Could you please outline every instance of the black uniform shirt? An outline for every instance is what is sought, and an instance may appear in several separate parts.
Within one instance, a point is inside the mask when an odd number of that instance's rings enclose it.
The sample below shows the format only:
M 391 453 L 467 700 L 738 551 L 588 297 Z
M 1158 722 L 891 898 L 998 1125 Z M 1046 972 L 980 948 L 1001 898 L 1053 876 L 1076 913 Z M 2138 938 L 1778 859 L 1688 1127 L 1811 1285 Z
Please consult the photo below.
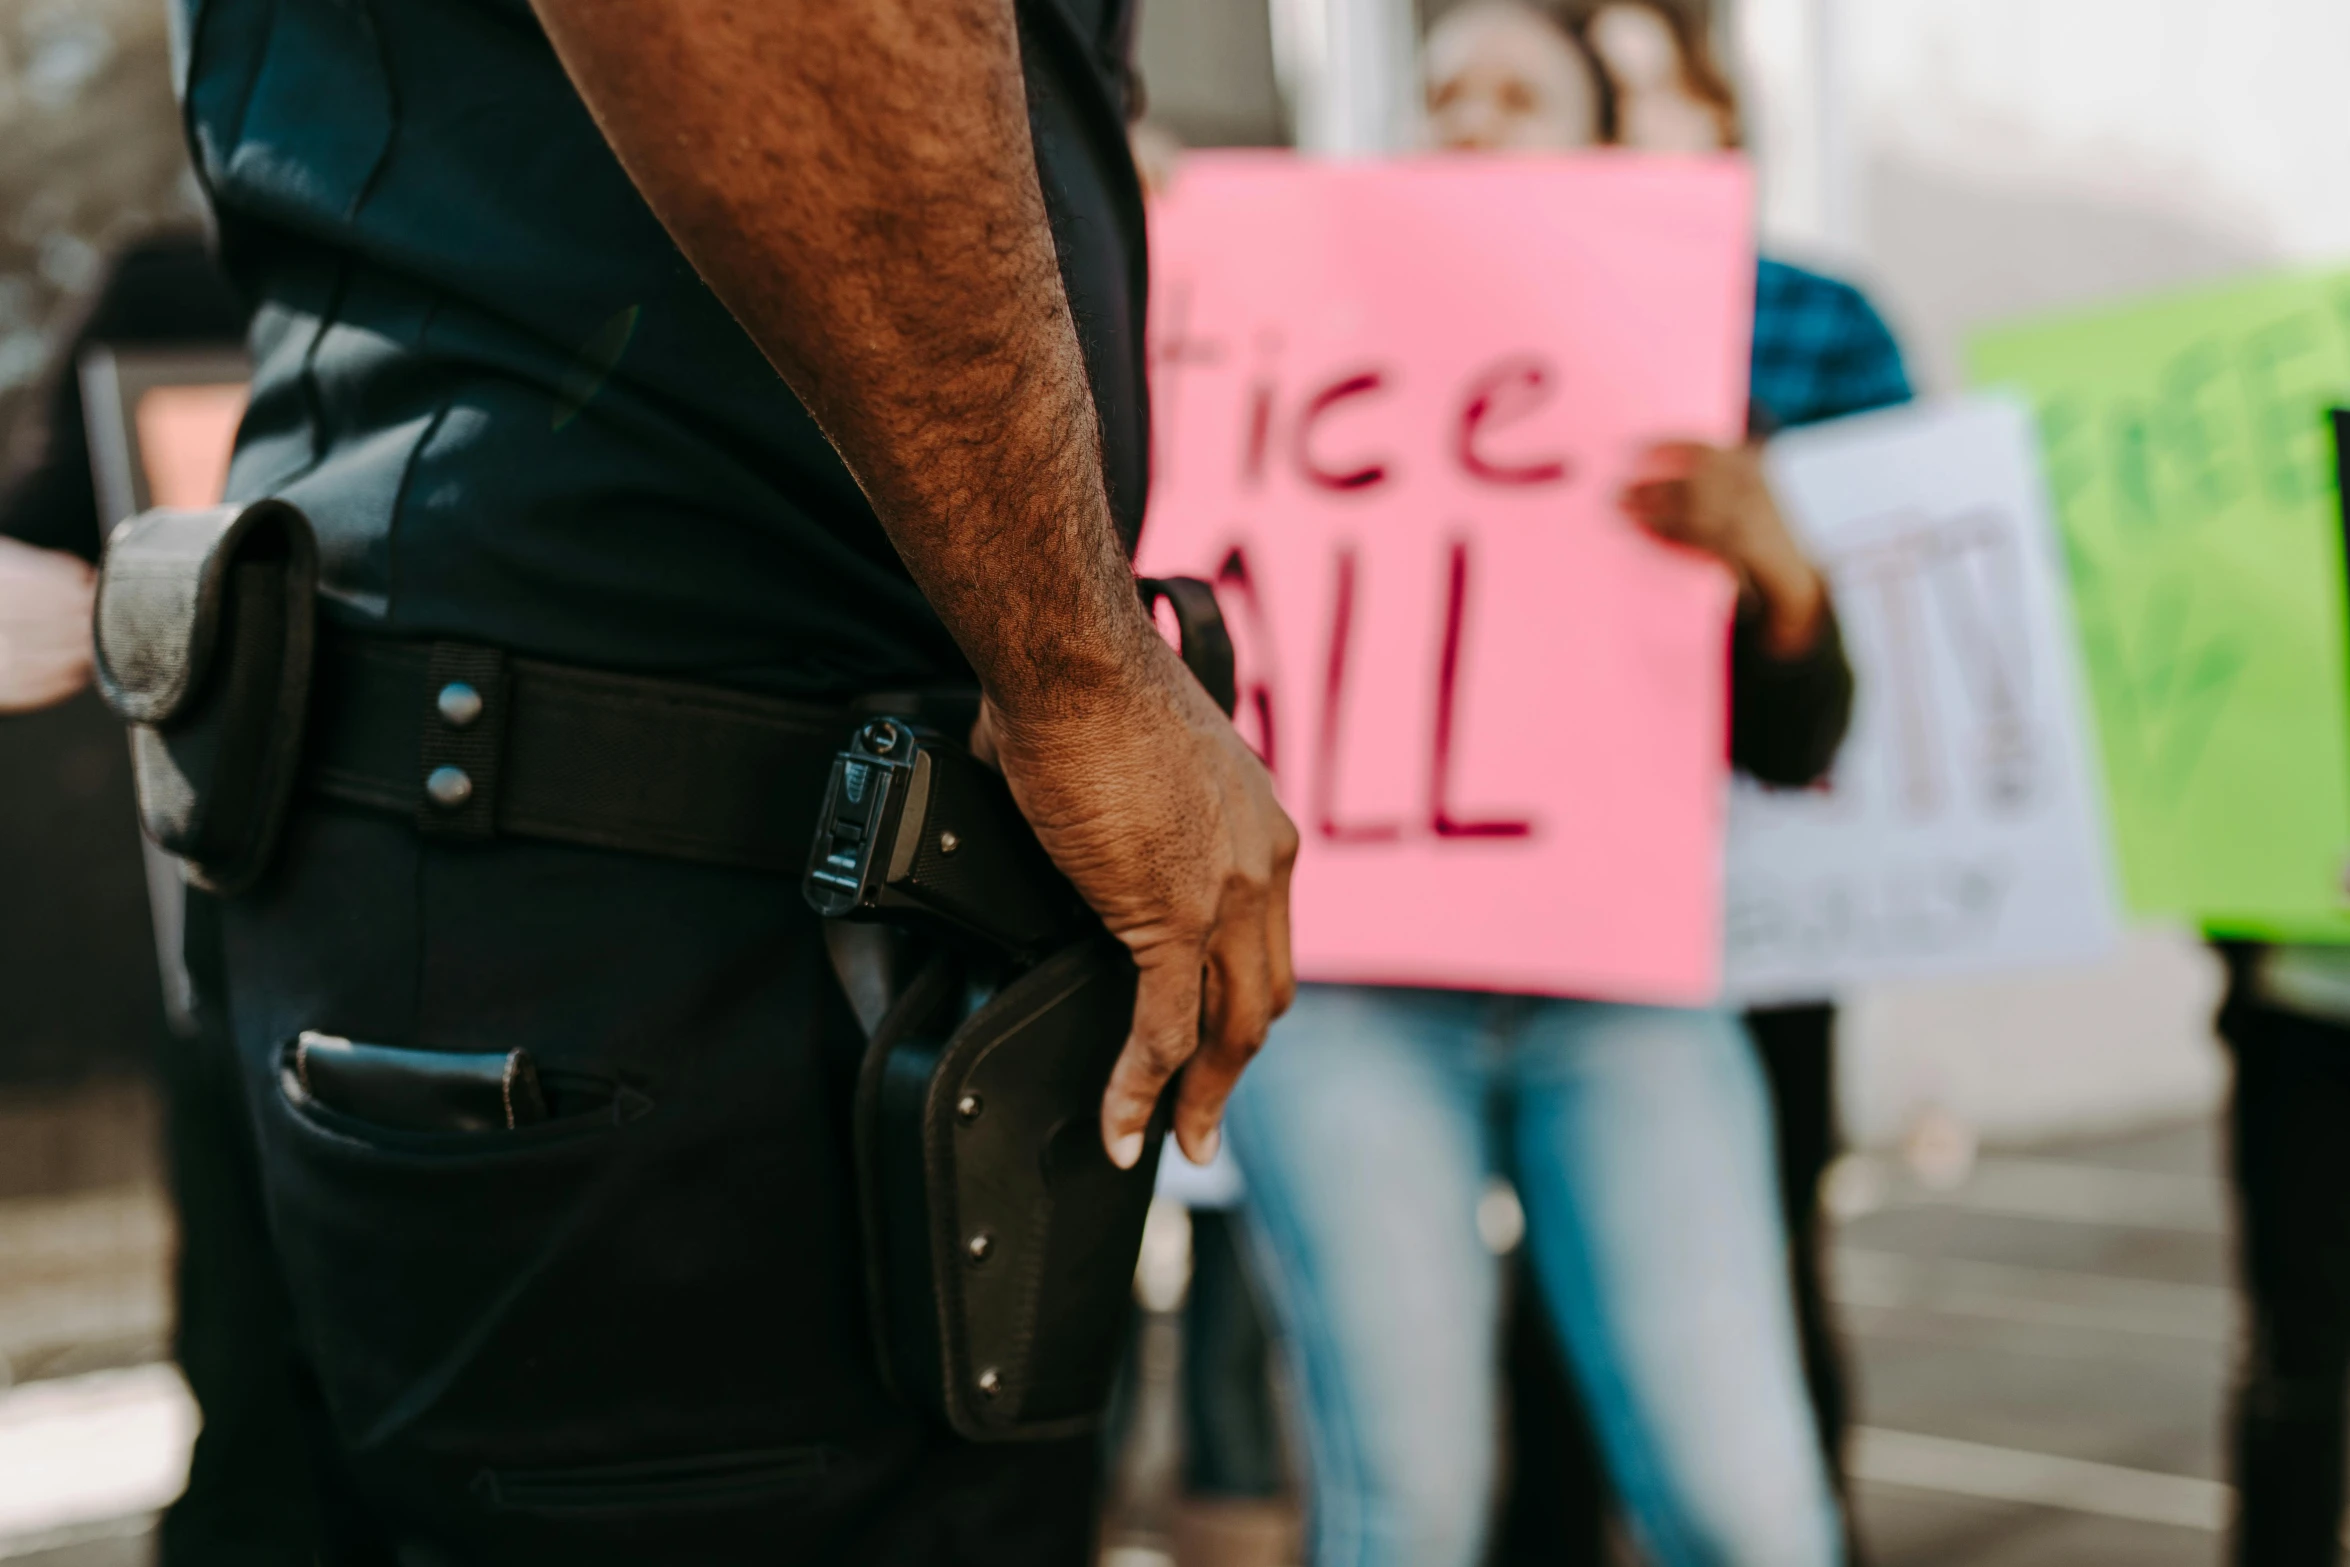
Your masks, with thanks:
M 233 497 L 281 496 L 304 508 L 320 532 L 329 615 L 399 634 L 480 640 L 548 658 L 813 696 L 955 678 L 964 666 L 843 466 L 793 395 L 667 237 L 602 139 L 524 0 L 183 0 L 185 105 L 198 167 L 217 208 L 230 275 L 255 299 L 256 392 L 230 480 Z M 1140 195 L 1123 133 L 1129 0 L 1020 0 L 1021 41 L 1040 174 L 1102 421 L 1112 511 L 1130 544 L 1139 527 L 1148 460 L 1140 339 L 1144 281 Z

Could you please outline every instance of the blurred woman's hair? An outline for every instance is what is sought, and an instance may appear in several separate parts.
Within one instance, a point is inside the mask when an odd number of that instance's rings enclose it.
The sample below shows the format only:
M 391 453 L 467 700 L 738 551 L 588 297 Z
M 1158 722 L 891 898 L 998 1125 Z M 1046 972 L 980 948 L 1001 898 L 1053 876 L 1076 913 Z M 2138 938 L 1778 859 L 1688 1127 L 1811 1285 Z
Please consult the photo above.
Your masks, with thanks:
M 1715 49 L 1708 0 L 1539 0 L 1539 9 L 1574 36 L 1597 65 L 1603 88 L 1602 111 L 1605 138 L 1612 143 L 1621 140 L 1619 91 L 1592 36 L 1592 24 L 1606 11 L 1622 8 L 1645 10 L 1663 22 L 1676 46 L 1682 85 L 1688 96 L 1712 110 L 1718 122 L 1724 148 L 1743 145 L 1737 92 Z

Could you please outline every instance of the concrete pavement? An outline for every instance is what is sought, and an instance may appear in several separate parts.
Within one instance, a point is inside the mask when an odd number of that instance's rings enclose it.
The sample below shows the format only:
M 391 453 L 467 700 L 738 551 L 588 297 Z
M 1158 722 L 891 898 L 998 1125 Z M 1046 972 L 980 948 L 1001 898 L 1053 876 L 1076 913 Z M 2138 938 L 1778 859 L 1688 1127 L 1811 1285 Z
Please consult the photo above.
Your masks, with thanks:
M 1862 1530 L 1880 1567 L 2208 1567 L 2219 1560 L 2232 1498 L 2225 1484 L 2223 1420 L 2238 1330 L 2216 1127 L 2202 1120 L 2148 1131 L 1984 1154 L 1949 1185 L 1928 1187 L 1891 1159 L 1870 1155 L 1841 1167 L 1833 1187 L 1845 1208 L 1836 1255 L 1836 1289 L 1852 1337 L 1863 1423 L 1852 1452 Z M 162 1279 L 170 1238 L 151 1186 L 0 1203 L 0 1341 L 20 1363 L 19 1383 L 0 1397 L 0 1559 L 13 1567 L 131 1567 L 148 1559 L 147 1514 L 167 1496 L 190 1429 L 175 1376 L 155 1362 L 164 1344 Z M 1172 1561 L 1171 1540 L 1148 1525 L 1169 1515 L 1163 1499 L 1128 1495 L 1125 1528 L 1112 1536 L 1120 1567 Z M 1165 1388 L 1173 1345 L 1163 1333 L 1152 1342 L 1151 1381 Z M 1173 1464 L 1141 1466 L 1163 1488 Z

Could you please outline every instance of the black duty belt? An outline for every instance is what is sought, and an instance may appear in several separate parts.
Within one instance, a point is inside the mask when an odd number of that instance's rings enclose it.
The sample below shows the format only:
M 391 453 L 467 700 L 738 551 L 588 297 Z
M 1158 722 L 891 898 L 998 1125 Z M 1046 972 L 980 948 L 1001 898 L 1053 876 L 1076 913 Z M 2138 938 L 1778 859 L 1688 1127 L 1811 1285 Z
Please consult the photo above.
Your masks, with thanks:
M 113 710 L 131 725 L 142 821 L 149 838 L 185 862 L 196 882 L 226 896 L 251 886 L 268 867 L 294 789 L 403 815 L 432 837 L 480 841 L 506 834 L 799 876 L 806 866 L 834 761 L 861 718 L 886 711 L 952 737 L 966 731 L 978 708 L 974 689 L 870 695 L 837 707 L 556 664 L 473 643 L 366 637 L 319 624 L 315 613 L 317 556 L 312 527 L 295 507 L 269 500 L 197 511 L 151 510 L 119 527 L 108 546 L 96 616 L 99 686 Z M 1172 579 L 1137 584 L 1152 609 L 1171 609 L 1193 671 L 1229 710 L 1233 654 L 1207 584 Z
M 559 666 L 468 643 L 406 642 L 333 633 L 320 628 L 302 781 L 329 798 L 407 815 L 429 836 L 475 840 L 511 835 L 799 875 L 805 865 L 832 762 L 857 720 L 852 711 L 678 682 Z

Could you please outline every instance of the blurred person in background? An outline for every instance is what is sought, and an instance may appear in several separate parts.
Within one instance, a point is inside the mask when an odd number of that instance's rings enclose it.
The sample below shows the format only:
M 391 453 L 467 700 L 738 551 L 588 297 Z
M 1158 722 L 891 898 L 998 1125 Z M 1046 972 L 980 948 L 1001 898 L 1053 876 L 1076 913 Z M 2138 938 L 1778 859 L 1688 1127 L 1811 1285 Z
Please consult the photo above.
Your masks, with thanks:
M 1657 1567 L 1826 1567 L 1842 1557 L 1842 1524 L 1805 1395 L 1774 1176 L 1770 1103 L 1756 1059 L 1734 1017 L 1720 1011 L 1415 989 L 1309 985 L 1233 1102 L 1232 1141 L 1244 1173 L 1254 1255 L 1295 1373 L 1316 1567 L 1469 1567 L 1486 1553 L 1499 1464 L 1495 1403 L 1504 1293 L 1502 1265 L 1481 1240 L 1476 1212 L 1489 1175 L 1506 1174 L 1522 1201 L 1535 1298 L 1564 1352 L 1635 1538 Z M 1824 580 L 1796 545 L 1768 490 L 1756 451 L 1674 442 L 1647 451 L 1621 505 L 1657 538 L 1713 555 L 1737 575 L 1742 590 L 1733 638 L 1731 753 L 1739 766 L 1765 781 L 1800 786 L 1825 771 L 1848 719 L 1851 683 Z M 1465 151 L 1563 151 L 1599 144 L 1607 108 L 1602 79 L 1575 37 L 1554 20 L 1513 0 L 1481 0 L 1440 20 L 1427 41 L 1428 110 L 1438 145 Z
M 1791 1244 L 1791 1272 L 1808 1381 L 1822 1437 L 1842 1491 L 1844 1446 L 1851 1419 L 1849 1382 L 1825 1283 L 1827 1237 L 1821 1221 L 1820 1184 L 1840 1145 L 1835 1103 L 1834 1004 L 1826 1000 L 1751 1010 L 1745 1020 L 1771 1084 L 1778 1152 L 1781 1201 Z M 1898 342 L 1864 291 L 1844 280 L 1766 256 L 1759 262 L 1750 385 L 1750 430 L 1759 441 L 1775 432 L 1907 403 L 1914 395 Z M 1668 0 L 1588 0 L 1562 13 L 1603 67 L 1612 140 L 1634 149 L 1667 153 L 1711 153 L 1740 145 L 1738 105 L 1727 75 L 1713 53 L 1708 19 L 1700 9 Z
M 1611 143 L 1658 153 L 1702 154 L 1737 147 L 1742 141 L 1734 92 L 1712 49 L 1707 18 L 1675 0 L 1603 0 L 1595 6 L 1585 5 L 1567 13 L 1604 73 Z
M 184 937 L 195 1032 L 180 1038 L 158 1020 L 168 1162 L 176 1220 L 174 1352 L 200 1414 L 187 1484 L 158 1525 L 157 1554 L 162 1567 L 309 1567 L 319 1550 L 309 1432 L 303 1426 L 299 1358 L 261 1210 L 254 1149 L 225 1016 L 217 907 L 208 894 L 188 888 Z M 10 444 L 27 455 L 0 488 L 0 713 L 33 711 L 76 695 L 91 678 L 93 569 L 111 521 L 100 513 L 78 365 L 89 347 L 241 349 L 250 313 L 221 273 L 205 234 L 188 231 L 159 233 L 131 245 L 114 262 L 52 365 L 30 439 Z
M 2228 1139 L 2239 1214 L 2238 1268 L 2248 1303 L 2246 1339 L 2232 1414 L 2231 1450 L 2238 1501 L 2230 1558 L 2241 1567 L 2331 1567 L 2342 1559 L 2347 1399 L 2350 1395 L 2350 1134 L 2350 946 L 2229 944 L 2221 944 L 2230 979 L 2217 1026 L 2235 1061 Z

